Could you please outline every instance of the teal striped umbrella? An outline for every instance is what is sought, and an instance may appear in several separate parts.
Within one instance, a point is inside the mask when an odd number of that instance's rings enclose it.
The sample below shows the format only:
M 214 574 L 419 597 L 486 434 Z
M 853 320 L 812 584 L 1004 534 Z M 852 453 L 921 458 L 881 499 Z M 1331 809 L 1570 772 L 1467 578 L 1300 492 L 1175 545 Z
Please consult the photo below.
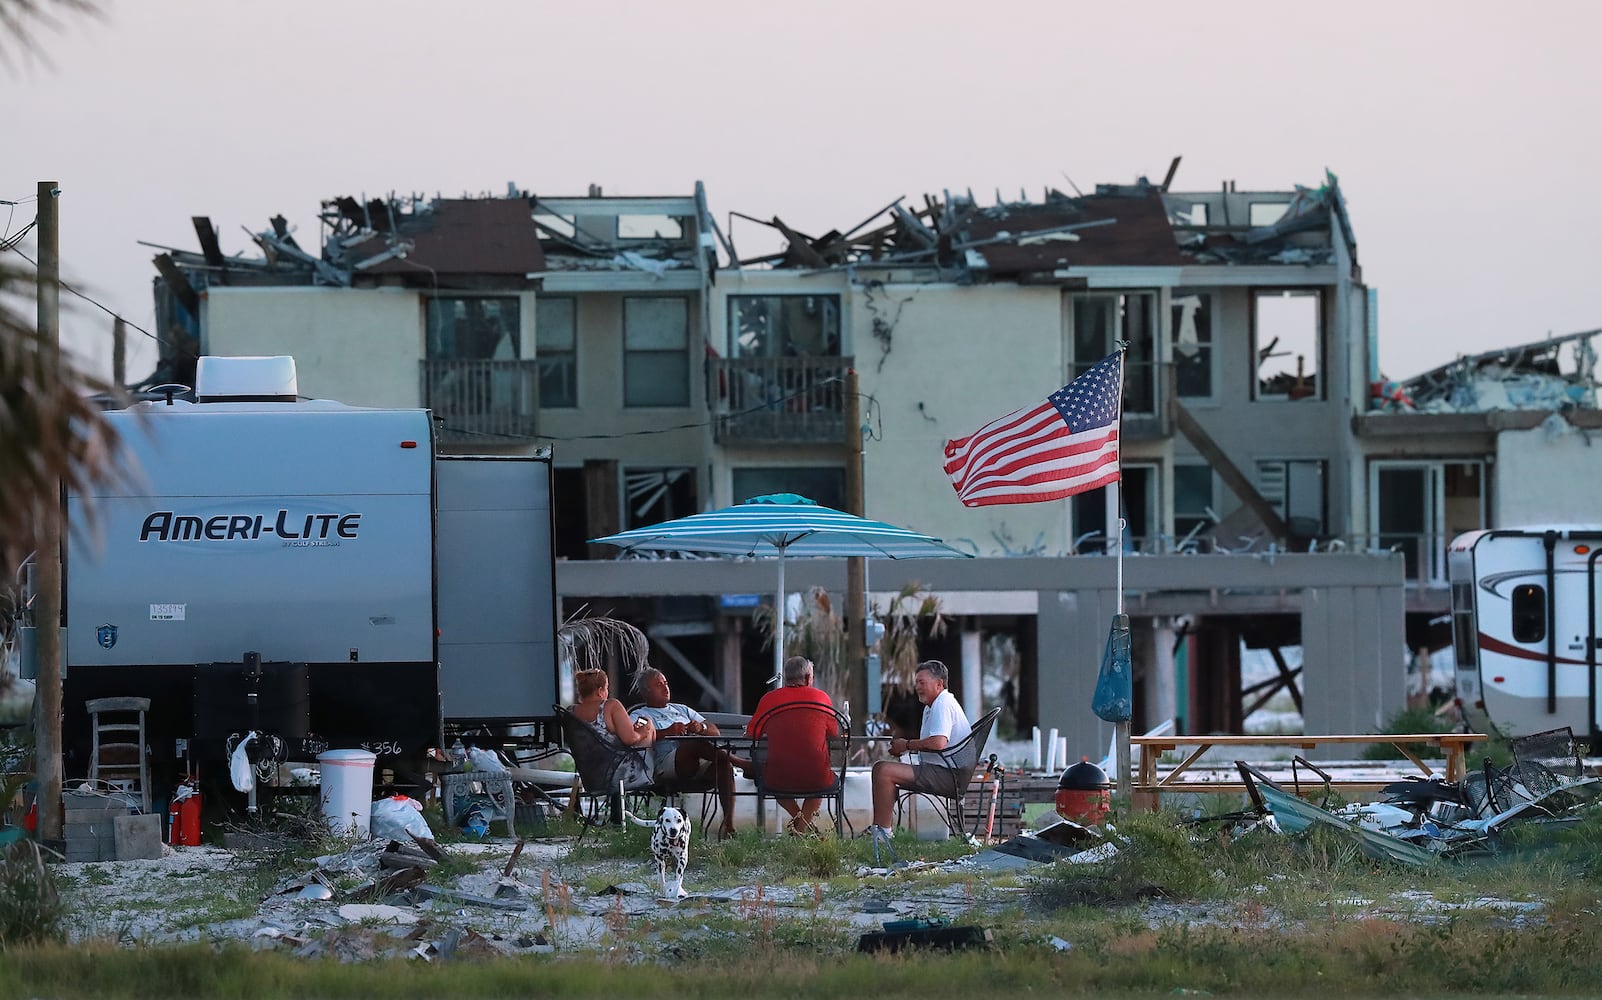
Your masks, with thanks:
M 618 546 L 626 551 L 678 552 L 753 557 L 778 557 L 778 585 L 776 601 L 775 677 L 783 660 L 784 561 L 787 557 L 950 558 L 972 557 L 931 536 L 825 507 L 799 495 L 784 493 L 756 497 L 720 510 L 685 517 L 590 540 Z

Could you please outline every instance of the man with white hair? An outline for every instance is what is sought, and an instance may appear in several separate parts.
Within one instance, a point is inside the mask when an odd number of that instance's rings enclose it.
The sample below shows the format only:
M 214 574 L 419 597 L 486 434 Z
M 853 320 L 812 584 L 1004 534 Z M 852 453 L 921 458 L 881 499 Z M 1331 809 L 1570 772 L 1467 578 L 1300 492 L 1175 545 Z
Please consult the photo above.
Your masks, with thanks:
M 929 660 L 919 664 L 915 677 L 914 688 L 920 703 L 924 705 L 920 735 L 917 739 L 893 738 L 890 745 L 891 754 L 897 757 L 909 752 L 941 751 L 967 737 L 972 729 L 955 697 L 947 690 L 950 670 L 940 660 Z M 873 766 L 871 781 L 873 808 L 873 821 L 867 832 L 876 844 L 881 839 L 888 841 L 892 834 L 897 790 L 910 785 L 935 785 L 949 775 L 950 769 L 934 763 L 909 764 L 898 760 L 879 760 Z

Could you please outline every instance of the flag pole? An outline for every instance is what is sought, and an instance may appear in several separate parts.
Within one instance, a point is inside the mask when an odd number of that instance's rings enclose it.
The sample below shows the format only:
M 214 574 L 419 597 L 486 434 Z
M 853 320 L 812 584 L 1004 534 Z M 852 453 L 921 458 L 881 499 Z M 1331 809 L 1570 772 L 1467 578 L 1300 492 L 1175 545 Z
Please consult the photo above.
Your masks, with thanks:
M 1131 792 L 1131 770 L 1130 721 L 1115 722 L 1115 740 L 1117 779 L 1115 788 L 1120 797 L 1127 798 Z M 1125 615 L 1124 574 L 1124 550 L 1123 539 L 1126 522 L 1122 514 L 1121 494 L 1122 488 L 1121 478 L 1117 485 L 1120 501 L 1116 520 L 1116 612 L 1119 617 Z M 1118 396 L 1119 456 L 1120 469 L 1122 462 L 1122 406 L 1123 394 L 1121 388 Z M 1124 363 L 1127 357 L 1127 343 L 1120 344 L 1120 357 L 1119 368 L 1121 385 L 1124 378 Z

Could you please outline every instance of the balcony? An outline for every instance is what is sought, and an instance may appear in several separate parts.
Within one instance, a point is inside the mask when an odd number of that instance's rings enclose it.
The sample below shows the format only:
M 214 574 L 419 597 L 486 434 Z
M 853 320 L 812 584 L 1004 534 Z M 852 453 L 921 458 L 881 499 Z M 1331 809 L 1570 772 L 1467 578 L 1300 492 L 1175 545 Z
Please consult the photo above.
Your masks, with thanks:
M 530 440 L 536 436 L 538 421 L 538 368 L 535 360 L 488 360 L 424 359 L 420 363 L 422 405 L 434 412 L 441 443 L 507 444 Z
M 721 445 L 845 444 L 846 373 L 854 366 L 852 357 L 788 357 L 784 358 L 720 358 L 710 361 L 707 384 L 715 419 L 715 442 Z

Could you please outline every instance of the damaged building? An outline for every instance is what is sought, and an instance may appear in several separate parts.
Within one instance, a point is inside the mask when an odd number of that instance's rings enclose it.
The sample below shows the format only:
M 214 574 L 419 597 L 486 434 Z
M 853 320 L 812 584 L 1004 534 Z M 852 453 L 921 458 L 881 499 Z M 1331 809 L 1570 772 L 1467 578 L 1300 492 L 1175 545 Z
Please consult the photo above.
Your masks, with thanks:
M 1444 582 L 1428 572 L 1449 531 L 1492 523 L 1488 488 L 1469 526 L 1441 489 L 1398 501 L 1395 486 L 1420 469 L 1444 470 L 1487 439 L 1459 429 L 1399 430 L 1432 414 L 1387 412 L 1377 404 L 1376 309 L 1337 179 L 1284 191 L 1179 190 L 1167 179 L 980 203 L 970 191 L 898 199 L 847 227 L 813 237 L 777 217 L 734 214 L 720 227 L 702 189 L 669 197 L 549 196 L 520 191 L 474 198 L 335 198 L 322 205 L 320 247 L 307 250 L 278 218 L 254 236 L 255 253 L 225 257 L 210 220 L 196 218 L 199 252 L 168 251 L 156 259 L 163 365 L 151 382 L 179 381 L 196 354 L 294 354 L 304 393 L 362 405 L 431 407 L 443 448 L 481 453 L 554 448 L 559 590 L 567 605 L 625 616 L 646 628 L 681 697 L 706 709 L 750 710 L 772 663 L 750 607 L 771 585 L 770 567 L 732 560 L 621 560 L 586 539 L 774 492 L 799 492 L 831 507 L 850 508 L 847 473 L 860 437 L 862 505 L 867 515 L 935 534 L 978 559 L 870 565 L 869 589 L 880 608 L 905 583 L 935 591 L 957 627 L 922 648 L 954 665 L 954 688 L 972 715 L 1002 697 L 1015 724 L 1060 727 L 1076 753 L 1101 753 L 1111 732 L 1086 711 L 1116 593 L 1106 527 L 1127 519 L 1125 589 L 1136 632 L 1136 728 L 1176 716 L 1185 732 L 1237 731 L 1255 706 L 1289 690 L 1310 732 L 1370 731 L 1402 707 L 1404 650 L 1446 606 Z M 940 468 L 941 444 L 1055 389 L 1127 341 L 1120 504 L 1101 490 L 1064 503 L 965 509 Z M 1242 689 L 1241 642 L 1263 648 L 1303 647 L 1272 681 Z M 788 569 L 792 589 L 845 589 L 842 562 L 796 560 Z M 860 386 L 854 423 L 845 385 L 853 370 Z

